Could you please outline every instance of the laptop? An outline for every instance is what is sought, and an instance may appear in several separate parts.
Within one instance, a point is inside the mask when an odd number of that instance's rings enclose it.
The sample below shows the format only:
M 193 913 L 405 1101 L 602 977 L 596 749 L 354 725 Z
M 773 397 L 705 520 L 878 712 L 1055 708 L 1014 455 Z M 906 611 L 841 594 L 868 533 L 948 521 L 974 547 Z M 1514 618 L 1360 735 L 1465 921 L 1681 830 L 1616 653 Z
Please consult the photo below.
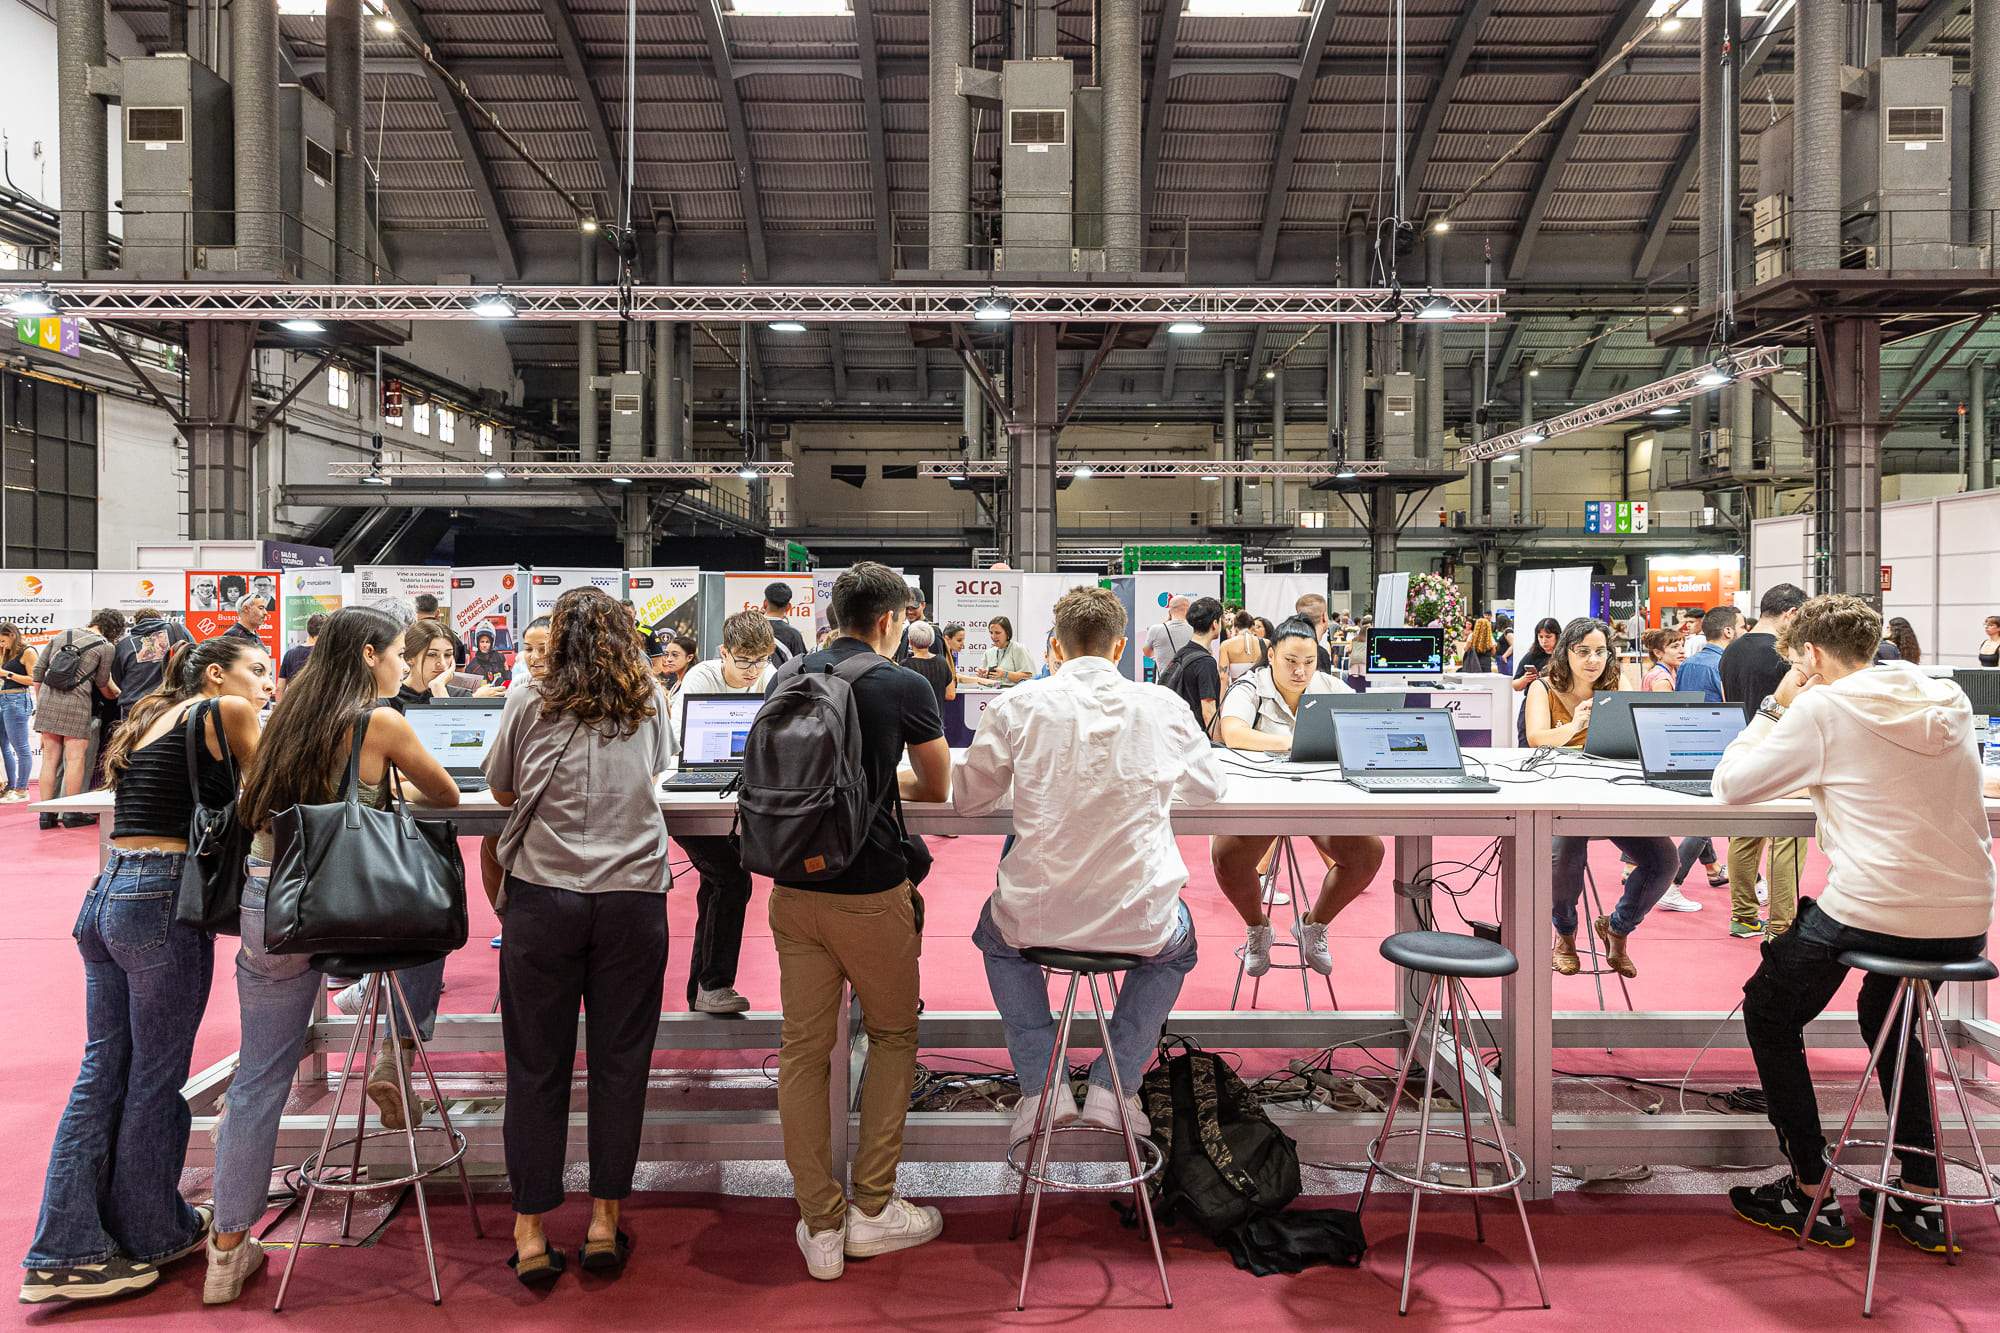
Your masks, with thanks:
M 1364 791 L 1382 793 L 1498 793 L 1499 785 L 1466 774 L 1453 723 L 1453 713 L 1443 709 L 1420 709 L 1389 712 L 1344 711 L 1332 714 L 1345 780 Z
M 1712 797 L 1712 775 L 1725 749 L 1747 725 L 1741 706 L 1733 704 L 1650 704 L 1642 702 L 1631 710 L 1645 785 L 1687 795 Z
M 1315 693 L 1301 696 L 1289 753 L 1284 757 L 1287 763 L 1338 763 L 1338 745 L 1333 720 L 1337 713 L 1358 711 L 1367 712 L 1395 711 L 1407 707 L 1407 696 L 1399 690 L 1363 693 Z
M 1636 760 L 1638 753 L 1632 723 L 1632 707 L 1634 703 L 1701 703 L 1706 701 L 1700 691 L 1641 692 L 1633 691 L 1600 692 L 1594 695 L 1584 751 L 1587 755 L 1609 759 Z
M 406 716 L 424 748 L 439 761 L 462 793 L 486 791 L 489 785 L 481 766 L 497 734 L 504 702 L 501 698 L 484 699 L 437 699 L 426 705 L 407 709 Z
M 681 745 L 678 769 L 662 783 L 662 790 L 721 791 L 733 785 L 741 771 L 744 748 L 751 725 L 765 701 L 762 693 L 743 694 L 689 694 L 681 697 L 682 716 L 679 734 Z

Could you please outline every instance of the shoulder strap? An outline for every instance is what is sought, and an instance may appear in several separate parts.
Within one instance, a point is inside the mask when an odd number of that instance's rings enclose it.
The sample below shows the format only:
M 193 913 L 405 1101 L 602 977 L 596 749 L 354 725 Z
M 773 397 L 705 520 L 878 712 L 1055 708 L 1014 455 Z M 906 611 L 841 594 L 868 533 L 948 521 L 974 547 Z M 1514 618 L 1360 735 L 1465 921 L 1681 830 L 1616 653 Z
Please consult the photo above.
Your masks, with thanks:
M 848 658 L 829 669 L 829 673 L 841 678 L 851 686 L 862 677 L 879 667 L 895 665 L 892 661 L 871 650 Z

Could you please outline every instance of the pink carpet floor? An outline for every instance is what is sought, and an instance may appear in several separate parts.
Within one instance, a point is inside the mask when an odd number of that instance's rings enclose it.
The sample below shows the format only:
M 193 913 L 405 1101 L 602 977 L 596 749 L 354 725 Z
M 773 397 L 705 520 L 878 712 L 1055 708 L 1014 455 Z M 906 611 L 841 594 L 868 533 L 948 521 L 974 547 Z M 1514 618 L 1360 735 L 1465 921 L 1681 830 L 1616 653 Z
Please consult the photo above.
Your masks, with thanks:
M 926 1251 L 853 1264 L 845 1281 L 825 1286 L 807 1279 L 792 1247 L 790 1203 L 766 1198 L 654 1193 L 635 1196 L 628 1215 L 639 1243 L 629 1274 L 615 1285 L 566 1277 L 551 1297 L 531 1296 L 505 1272 L 505 1198 L 482 1197 L 488 1239 L 474 1239 L 461 1207 L 440 1198 L 433 1211 L 447 1300 L 441 1312 L 429 1307 L 415 1222 L 406 1207 L 377 1246 L 304 1255 L 284 1321 L 294 1327 L 349 1329 L 385 1317 L 407 1327 L 511 1327 L 586 1320 L 609 1327 L 768 1328 L 805 1317 L 823 1328 L 1065 1323 L 1087 1315 L 1095 1328 L 1157 1323 L 1157 1283 L 1140 1233 L 1119 1230 L 1102 1201 L 1065 1197 L 1047 1209 L 1033 1309 L 1012 1313 L 1019 1246 L 1007 1240 L 1008 1205 L 996 1199 L 948 1200 L 946 1237 Z M 1531 1208 L 1558 1318 L 1641 1319 L 1647 1328 L 1768 1327 L 1857 1323 L 1866 1249 L 1797 1254 L 1779 1237 L 1742 1226 L 1715 1194 L 1571 1191 Z M 40 831 L 23 807 L 0 807 L 0 844 L 11 911 L 0 944 L 14 1037 L 0 1050 L 0 1233 L 17 1256 L 28 1243 L 53 1126 L 75 1071 L 83 1036 L 81 965 L 67 935 L 97 859 L 95 830 Z M 1300 1327 L 1393 1324 L 1406 1198 L 1396 1195 L 1368 1213 L 1374 1248 L 1361 1271 L 1256 1279 L 1236 1272 L 1223 1252 L 1184 1234 L 1171 1239 L 1177 1325 Z M 1413 1321 L 1550 1323 L 1536 1305 L 1517 1224 L 1489 1213 L 1487 1245 L 1477 1245 L 1461 1204 L 1426 1205 Z M 1728 938 L 1727 891 L 1706 889 L 1697 870 L 1688 892 L 1707 906 L 1700 914 L 1655 913 L 1635 941 L 1637 1007 L 1729 1010 L 1756 961 L 1756 943 Z M 1991 1215 L 1961 1214 L 1967 1257 L 1957 1270 L 1888 1239 L 1876 1323 L 2000 1330 L 2000 1231 Z M 998 839 L 935 840 L 923 974 L 931 1010 L 990 1009 L 983 973 L 969 937 L 991 880 Z M 153 1294 L 88 1310 L 21 1316 L 23 1322 L 140 1321 L 186 1327 L 265 1320 L 276 1282 L 259 1279 L 242 1309 L 203 1311 L 197 1261 L 180 1265 Z M 1181 840 L 1193 876 L 1187 894 L 1204 952 L 1181 997 L 1186 1009 L 1227 1008 L 1241 929 L 1208 872 L 1205 839 Z M 1341 1007 L 1378 1010 L 1392 1005 L 1392 972 L 1375 951 L 1393 918 L 1387 873 L 1336 925 L 1333 946 Z M 472 944 L 449 962 L 444 1011 L 486 1013 L 496 986 L 493 917 L 475 892 Z M 239 1025 L 226 940 L 194 1061 L 202 1069 L 234 1050 Z M 776 970 L 760 892 L 750 912 L 739 986 L 759 1009 L 775 1007 Z M 1679 1079 L 1687 1052 L 1561 1053 L 1559 1067 Z M 690 874 L 668 901 L 672 944 L 664 998 L 679 1008 L 695 908 Z M 1697 1086 L 1755 1082 L 1745 1052 L 1723 1050 L 1702 1060 Z M 1557 979 L 1558 1008 L 1590 1008 L 1596 1000 L 1588 978 Z M 1263 1008 L 1296 1007 L 1296 977 L 1267 977 Z M 1591 856 L 1598 884 L 1617 884 L 1616 852 L 1600 843 Z M 1494 919 L 1490 882 L 1462 900 L 1466 915 Z M 580 1236 L 586 1210 L 577 1202 L 553 1229 L 560 1242 Z M 1467 857 L 1481 848 L 1472 840 L 1440 840 L 1439 857 Z M 1247 1073 L 1277 1064 L 1277 1053 L 1244 1052 Z M 1813 853 L 1806 891 L 1823 882 L 1826 864 Z M 1849 1057 L 1815 1054 L 1816 1067 L 1851 1068 Z

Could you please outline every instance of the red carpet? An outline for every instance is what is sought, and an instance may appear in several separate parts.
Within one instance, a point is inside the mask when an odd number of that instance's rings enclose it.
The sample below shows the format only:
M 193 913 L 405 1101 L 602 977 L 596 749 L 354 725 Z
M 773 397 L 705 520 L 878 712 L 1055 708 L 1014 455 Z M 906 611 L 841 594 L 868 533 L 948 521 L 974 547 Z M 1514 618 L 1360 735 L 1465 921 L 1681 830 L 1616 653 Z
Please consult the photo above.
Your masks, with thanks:
M 806 1279 L 790 1240 L 795 1211 L 783 1200 L 652 1194 L 635 1198 L 629 1215 L 640 1244 L 627 1278 L 612 1286 L 567 1277 L 546 1302 L 526 1293 L 502 1268 L 509 1213 L 497 1195 L 481 1199 L 489 1238 L 474 1240 L 462 1209 L 440 1195 L 433 1213 L 445 1271 L 446 1307 L 430 1311 L 413 1211 L 406 1206 L 377 1248 L 304 1254 L 287 1315 L 291 1326 L 350 1329 L 371 1316 L 457 1327 L 586 1319 L 611 1326 L 767 1327 L 797 1318 L 804 1299 L 821 1327 L 1066 1322 L 1088 1312 L 1095 1328 L 1157 1321 L 1157 1285 L 1141 1233 L 1120 1230 L 1102 1202 L 1070 1196 L 1050 1205 L 1033 1309 L 1012 1314 L 1020 1246 L 1007 1240 L 1008 1204 L 997 1200 L 948 1200 L 946 1238 L 923 1253 L 855 1263 L 844 1281 L 826 1287 Z M 1744 1228 L 1715 1196 L 1569 1194 L 1532 1210 L 1558 1318 L 1638 1316 L 1655 1328 L 1793 1325 L 1857 1320 L 1866 1249 L 1797 1255 L 1779 1237 Z M 9 864 L 10 920 L 0 944 L 16 1038 L 0 1059 L 0 1131 L 16 1149 L 0 1159 L 0 1226 L 17 1256 L 28 1243 L 54 1123 L 75 1071 L 83 1036 L 81 965 L 67 936 L 95 863 L 95 830 L 39 832 L 24 808 L 0 807 L 0 843 Z M 1398 1195 L 1368 1214 L 1376 1249 L 1359 1275 L 1322 1270 L 1293 1278 L 1251 1279 L 1202 1241 L 1177 1236 L 1170 1254 L 1178 1319 L 1293 1327 L 1393 1323 L 1406 1199 Z M 1462 1204 L 1426 1204 L 1414 1315 L 1430 1321 L 1541 1320 L 1516 1223 L 1489 1211 L 1489 1247 L 1475 1246 Z M 1727 937 L 1727 892 L 1703 887 L 1699 870 L 1689 893 L 1708 905 L 1701 914 L 1654 913 L 1632 947 L 1642 973 L 1632 988 L 1639 1007 L 1729 1010 L 1755 962 L 1756 944 Z M 1961 1215 L 1968 1256 L 1956 1271 L 1891 1239 L 1884 1250 L 1877 1322 L 2000 1329 L 2000 1230 L 1991 1215 Z M 983 973 L 968 937 L 991 884 L 998 839 L 935 840 L 923 975 L 932 1010 L 990 1009 Z M 1182 840 L 1193 879 L 1187 894 L 1204 952 L 1181 998 L 1187 1009 L 1227 1008 L 1241 928 L 1208 873 L 1205 839 Z M 1340 1004 L 1377 1010 L 1392 1004 L 1392 974 L 1375 950 L 1393 918 L 1387 873 L 1334 927 Z M 240 1323 L 267 1308 L 276 1280 L 257 1279 L 249 1308 L 210 1315 L 199 1307 L 199 1261 L 190 1262 L 152 1294 L 68 1318 Z M 446 1012 L 486 1012 L 495 986 L 494 919 L 475 892 L 473 943 L 449 963 Z M 226 940 L 195 1058 L 200 1069 L 234 1050 L 238 1023 Z M 739 987 L 759 1009 L 776 1006 L 775 966 L 760 895 L 751 910 Z M 695 905 L 691 875 L 668 900 L 673 941 L 665 997 L 679 1008 Z M 1616 1068 L 1679 1079 L 1687 1053 L 1576 1054 L 1562 1057 L 1565 1068 Z M 1750 1081 L 1746 1054 L 1709 1053 L 1696 1083 Z M 1596 1003 L 1588 978 L 1557 980 L 1558 1006 L 1585 1009 Z M 1263 1008 L 1297 1005 L 1296 976 L 1267 977 Z M 1592 850 L 1598 884 L 1617 884 L 1616 852 L 1603 843 Z M 1490 882 L 1463 899 L 1466 915 L 1494 919 Z M 586 1216 L 577 1203 L 553 1232 L 572 1247 Z M 1472 840 L 1440 840 L 1439 857 L 1464 857 L 1480 850 Z M 1277 1053 L 1245 1052 L 1252 1076 L 1277 1063 Z M 1825 861 L 1812 855 L 1807 890 L 1824 881 Z

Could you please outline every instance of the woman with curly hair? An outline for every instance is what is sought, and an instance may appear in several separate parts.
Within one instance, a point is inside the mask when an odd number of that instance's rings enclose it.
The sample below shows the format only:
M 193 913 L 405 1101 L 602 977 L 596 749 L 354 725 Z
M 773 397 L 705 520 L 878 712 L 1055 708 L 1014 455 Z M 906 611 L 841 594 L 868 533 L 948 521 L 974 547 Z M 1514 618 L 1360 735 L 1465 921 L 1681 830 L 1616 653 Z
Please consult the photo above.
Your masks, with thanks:
M 666 962 L 667 834 L 654 791 L 673 754 L 666 704 L 625 607 L 597 588 L 565 592 L 553 607 L 546 671 L 510 691 L 485 769 L 495 801 L 512 811 L 495 850 L 506 875 L 496 907 L 502 915 L 501 988 L 507 1088 L 503 1141 L 515 1212 L 513 1269 L 531 1287 L 552 1284 L 566 1268 L 564 1254 L 545 1237 L 544 1216 L 561 1205 L 579 1005 L 583 1006 L 589 1054 L 587 1078 L 589 1184 L 593 1212 L 579 1257 L 583 1268 L 613 1276 L 621 1270 L 632 1241 L 619 1227 L 620 1204 L 632 1189 Z

